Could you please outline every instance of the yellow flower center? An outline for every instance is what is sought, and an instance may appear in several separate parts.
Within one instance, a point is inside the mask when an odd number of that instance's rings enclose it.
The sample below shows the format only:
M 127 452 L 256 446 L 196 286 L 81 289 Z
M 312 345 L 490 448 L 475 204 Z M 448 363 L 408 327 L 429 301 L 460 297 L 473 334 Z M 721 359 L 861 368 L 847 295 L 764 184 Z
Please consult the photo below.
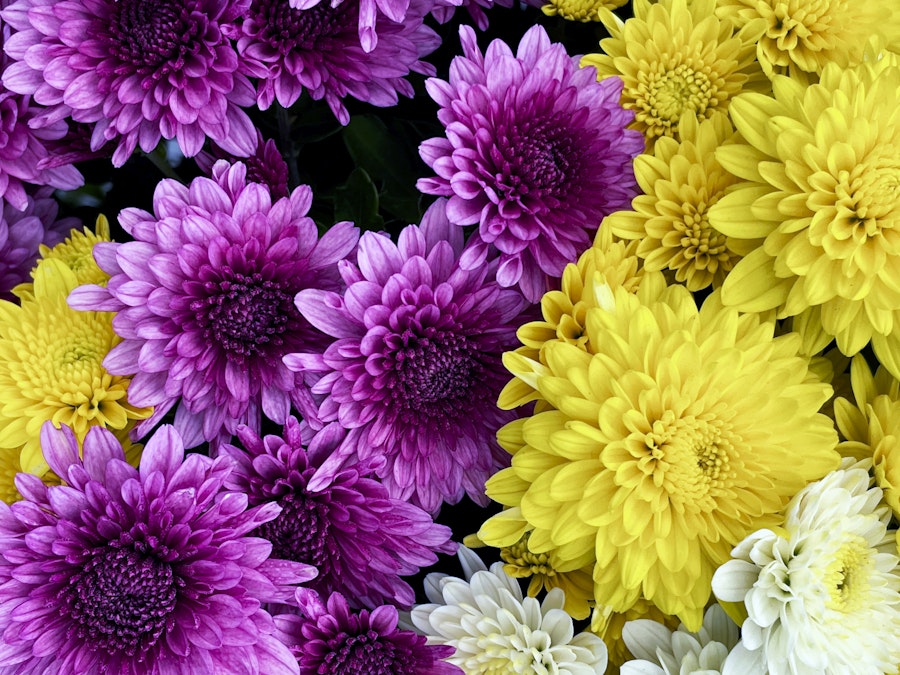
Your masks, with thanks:
M 715 108 L 718 104 L 715 94 L 715 88 L 706 74 L 697 70 L 689 64 L 682 63 L 671 69 L 665 69 L 658 65 L 656 71 L 646 75 L 646 95 L 639 103 L 647 118 L 651 118 L 671 131 L 675 129 L 683 113 L 689 111 L 695 113 L 698 119 L 705 119 L 709 108 Z
M 528 533 L 512 546 L 501 548 L 500 557 L 509 565 L 513 566 L 528 576 L 555 576 L 556 572 L 551 564 L 549 555 L 545 553 L 532 553 L 528 547 Z
M 846 613 L 855 611 L 866 604 L 869 590 L 868 580 L 871 563 L 871 551 L 863 537 L 856 536 L 843 544 L 826 571 L 825 584 L 829 594 L 827 605 L 830 609 Z
M 542 11 L 549 16 L 554 16 L 558 15 L 567 20 L 583 22 L 600 21 L 598 9 L 603 8 L 614 9 L 625 4 L 628 0 L 549 0 L 548 4 L 542 6 Z

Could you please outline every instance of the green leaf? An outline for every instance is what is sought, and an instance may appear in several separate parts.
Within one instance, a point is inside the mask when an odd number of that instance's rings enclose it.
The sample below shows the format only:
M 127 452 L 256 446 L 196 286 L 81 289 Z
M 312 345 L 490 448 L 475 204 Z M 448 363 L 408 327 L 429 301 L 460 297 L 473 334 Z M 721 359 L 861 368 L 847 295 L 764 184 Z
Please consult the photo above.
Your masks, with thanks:
M 352 171 L 345 184 L 336 188 L 334 196 L 334 221 L 346 220 L 354 222 L 361 230 L 380 230 L 384 224 L 384 220 L 378 211 L 379 207 L 379 197 L 377 189 L 368 173 L 362 168 L 358 167 Z

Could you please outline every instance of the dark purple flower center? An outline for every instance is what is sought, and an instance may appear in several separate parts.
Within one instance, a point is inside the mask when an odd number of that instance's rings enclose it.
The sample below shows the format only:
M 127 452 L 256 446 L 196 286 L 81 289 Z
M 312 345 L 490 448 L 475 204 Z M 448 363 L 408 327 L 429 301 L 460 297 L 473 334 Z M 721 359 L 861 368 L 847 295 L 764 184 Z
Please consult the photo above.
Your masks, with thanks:
M 416 672 L 418 664 L 409 649 L 388 640 L 383 640 L 377 632 L 370 630 L 365 633 L 353 635 L 342 632 L 327 641 L 327 645 L 330 650 L 322 660 L 322 664 L 316 672 L 331 675 L 395 675 Z
M 200 15 L 189 10 L 186 2 L 177 0 L 118 0 L 111 5 L 112 13 L 109 25 L 109 47 L 112 55 L 127 64 L 155 71 L 161 67 L 160 74 L 180 69 L 183 65 L 185 56 L 198 36 L 205 32 L 205 22 Z
M 258 37 L 283 54 L 295 51 L 309 51 L 314 49 L 319 39 L 340 33 L 347 26 L 356 27 L 358 10 L 351 12 L 357 4 L 352 0 L 343 1 L 336 7 L 331 7 L 331 0 L 323 0 L 317 5 L 307 10 L 291 9 L 288 0 L 259 0 L 251 5 L 249 14 L 260 30 Z
M 99 550 L 78 572 L 72 575 L 64 592 L 64 607 L 73 622 L 72 633 L 85 643 L 101 647 L 111 654 L 122 653 L 131 656 L 142 653 L 153 647 L 169 624 L 177 603 L 177 590 L 180 584 L 169 564 L 158 560 L 151 555 L 144 555 L 129 549 L 107 547 Z
M 271 557 L 295 561 L 312 565 L 320 569 L 320 576 L 329 559 L 327 545 L 330 527 L 327 505 L 313 499 L 303 492 L 293 492 L 278 500 L 283 510 L 277 518 L 264 524 L 257 529 L 256 535 L 266 539 L 272 543 L 273 547 Z

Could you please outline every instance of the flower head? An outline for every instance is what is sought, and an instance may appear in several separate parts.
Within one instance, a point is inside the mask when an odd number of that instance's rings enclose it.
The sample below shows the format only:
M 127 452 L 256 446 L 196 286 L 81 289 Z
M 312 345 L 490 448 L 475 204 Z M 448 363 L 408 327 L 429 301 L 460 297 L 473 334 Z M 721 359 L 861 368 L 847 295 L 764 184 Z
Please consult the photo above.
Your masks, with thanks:
M 25 499 L 8 506 L 0 503 L 0 631 L 0 668 L 4 673 L 97 672 L 126 675 L 170 673 L 233 672 L 232 664 L 241 663 L 243 671 L 255 675 L 297 674 L 297 662 L 275 635 L 275 623 L 260 603 L 293 603 L 294 585 L 312 578 L 315 570 L 301 564 L 269 559 L 270 543 L 246 534 L 278 515 L 278 506 L 266 505 L 248 510 L 246 496 L 222 489 L 232 465 L 227 458 L 213 460 L 195 453 L 186 457 L 181 439 L 171 427 L 162 427 L 147 443 L 138 470 L 126 463 L 121 446 L 105 429 L 91 429 L 85 440 L 82 461 L 76 437 L 66 426 L 59 430 L 47 423 L 42 429 L 42 445 L 47 461 L 65 485 L 48 487 L 35 477 L 20 473 L 16 482 Z
M 635 295 L 617 287 L 609 307 L 588 309 L 585 326 L 593 352 L 559 340 L 544 345 L 544 364 L 517 355 L 511 360 L 518 374 L 546 400 L 550 407 L 512 425 L 508 437 L 521 439 L 510 466 L 488 481 L 487 493 L 508 507 L 506 520 L 517 514 L 532 528 L 528 546 L 535 552 L 555 551 L 572 565 L 594 563 L 595 601 L 622 613 L 643 596 L 667 614 L 676 615 L 693 631 L 700 627 L 714 568 L 728 559 L 730 547 L 764 523 L 777 522 L 779 512 L 799 489 L 837 466 L 836 437 L 831 420 L 818 412 L 831 390 L 809 371 L 809 360 L 798 355 L 800 339 L 795 335 L 774 337 L 774 323 L 722 307 L 716 292 L 699 309 L 684 286 L 655 287 L 645 279 Z M 484 523 L 478 536 L 493 546 L 508 545 L 517 533 L 504 527 L 503 512 Z
M 404 18 L 399 22 L 378 14 L 375 25 L 380 39 L 371 49 L 363 49 L 357 35 L 357 24 L 361 6 L 367 0 L 343 0 L 339 2 L 322 2 L 303 9 L 293 9 L 287 0 L 254 0 L 238 30 L 237 47 L 244 71 L 259 79 L 257 101 L 260 109 L 268 109 L 276 99 L 282 107 L 290 107 L 305 90 L 316 101 L 324 98 L 342 125 L 349 123 L 349 114 L 342 101 L 349 96 L 380 107 L 396 106 L 399 93 L 412 98 L 414 89 L 406 77 L 412 72 L 434 75 L 434 67 L 421 61 L 440 44 L 440 37 L 422 22 L 431 4 L 425 0 L 408 0 Z
M 97 244 L 94 255 L 101 268 L 112 277 L 106 287 L 87 285 L 74 290 L 69 301 L 73 308 L 118 311 L 114 324 L 123 341 L 106 357 L 106 367 L 116 374 L 135 374 L 130 397 L 139 405 L 155 405 L 154 416 L 144 424 L 148 428 L 177 403 L 175 423 L 190 448 L 205 440 L 227 440 L 241 422 L 258 431 L 261 412 L 277 423 L 285 423 L 291 404 L 306 412 L 313 408 L 301 378 L 288 370 L 281 361 L 283 354 L 318 344 L 322 338 L 295 309 L 292 298 L 301 288 L 338 288 L 337 262 L 355 248 L 358 233 L 349 223 L 339 223 L 319 239 L 315 223 L 306 214 L 313 198 L 309 188 L 301 185 L 288 197 L 273 201 L 266 186 L 247 182 L 245 165 L 221 161 L 214 167 L 212 179 L 200 177 L 187 186 L 165 179 L 155 189 L 153 214 L 137 209 L 125 209 L 118 218 L 134 242 Z
M 576 21 L 584 23 L 601 20 L 599 9 L 604 8 L 612 10 L 627 4 L 627 0 L 549 0 L 540 7 L 546 16 L 560 16 L 569 21 Z
M 717 19 L 714 13 L 716 0 L 633 0 L 634 17 L 624 23 L 607 9 L 599 9 L 600 17 L 612 37 L 600 41 L 604 53 L 586 55 L 581 64 L 595 66 L 600 79 L 619 76 L 624 84 L 621 100 L 623 106 L 635 115 L 632 127 L 643 134 L 650 149 L 660 136 L 678 137 L 678 125 L 686 112 L 701 121 L 718 112 L 727 112 L 732 98 L 742 91 L 769 91 L 769 83 L 755 60 L 755 41 L 764 28 L 761 21 L 751 22 L 736 32 L 729 21 Z
M 289 196 L 290 192 L 288 185 L 289 170 L 286 162 L 273 139 L 265 140 L 261 132 L 257 129 L 256 134 L 257 142 L 253 152 L 248 158 L 237 158 L 212 143 L 209 152 L 204 151 L 198 154 L 195 159 L 198 166 L 209 176 L 213 176 L 213 167 L 217 160 L 224 159 L 230 163 L 243 162 L 246 167 L 248 181 L 262 184 L 268 187 L 271 195 L 274 199 L 278 199 Z
M 489 570 L 471 550 L 461 547 L 458 555 L 463 564 L 465 579 L 434 573 L 426 576 L 425 589 L 430 603 L 414 607 L 411 617 L 416 628 L 427 636 L 432 643 L 453 646 L 456 652 L 446 660 L 461 667 L 468 675 L 487 675 L 495 673 L 569 673 L 573 675 L 590 675 L 604 671 L 607 664 L 607 652 L 603 641 L 593 634 L 584 632 L 575 635 L 571 617 L 563 609 L 565 600 L 563 591 L 558 588 L 549 592 L 542 602 L 523 595 L 517 581 L 503 572 L 503 563 L 495 563 Z
M 289 354 L 284 361 L 294 370 L 323 374 L 312 392 L 327 395 L 317 412 L 324 421 L 336 419 L 350 431 L 341 451 L 365 460 L 384 457 L 377 473 L 393 497 L 409 500 L 434 513 L 444 501 L 455 504 L 465 494 L 484 504 L 484 482 L 501 464 L 504 454 L 495 440 L 496 431 L 514 415 L 497 409 L 494 403 L 505 378 L 500 365 L 502 353 L 511 347 L 525 302 L 518 292 L 501 288 L 493 279 L 494 267 L 486 265 L 473 270 L 460 269 L 459 258 L 463 250 L 462 231 L 446 222 L 443 199 L 428 209 L 421 226 L 410 225 L 402 231 L 396 244 L 382 234 L 364 233 L 355 264 L 347 262 L 340 269 L 348 288 L 343 294 L 311 289 L 297 294 L 296 306 L 313 325 L 336 339 L 322 352 Z
M 348 597 L 355 606 L 377 607 L 385 601 L 411 607 L 415 598 L 414 591 L 400 577 L 417 573 L 419 568 L 437 563 L 436 552 L 453 553 L 455 549 L 449 528 L 434 523 L 429 515 L 413 505 L 389 497 L 385 486 L 369 477 L 372 471 L 364 464 L 345 466 L 327 461 L 346 433 L 336 422 L 313 436 L 308 426 L 289 417 L 282 437 L 270 435 L 261 438 L 245 426 L 238 429 L 238 436 L 245 450 L 226 444 L 221 451 L 234 459 L 237 466 L 228 483 L 229 487 L 248 494 L 251 506 L 271 502 L 279 504 L 282 510 L 277 518 L 264 524 L 254 534 L 272 542 L 275 557 L 298 561 L 314 566 L 319 574 L 310 586 L 325 595 L 337 591 Z
M 207 136 L 232 153 L 246 157 L 253 148 L 253 126 L 241 107 L 253 104 L 253 90 L 248 78 L 238 72 L 238 57 L 226 34 L 229 25 L 245 12 L 251 0 L 16 0 L 2 12 L 2 17 L 17 31 L 5 47 L 12 61 L 2 76 L 6 87 L 21 94 L 28 94 L 47 109 L 32 117 L 32 126 L 53 125 L 69 116 L 77 122 L 94 124 L 90 150 L 96 150 L 109 140 L 118 143 L 111 159 L 116 166 L 122 165 L 137 146 L 149 153 L 163 138 L 176 140 L 187 157 L 199 153 Z
M 742 625 L 742 639 L 732 658 L 737 658 L 732 670 L 725 669 L 725 675 L 783 675 L 800 672 L 878 674 L 895 671 L 900 659 L 900 559 L 897 555 L 895 533 L 886 529 L 891 517 L 890 509 L 882 505 L 882 490 L 870 486 L 869 463 L 856 464 L 848 457 L 840 469 L 800 491 L 788 505 L 783 528 L 778 532 L 762 529 L 749 536 L 732 551 L 732 558 L 716 571 L 712 586 L 719 600 L 744 603 L 749 616 Z
M 644 147 L 639 135 L 624 128 L 634 117 L 618 105 L 621 83 L 617 80 L 595 83 L 593 69 L 580 69 L 561 44 L 552 44 L 543 28 L 535 26 L 525 34 L 515 55 L 505 43 L 496 39 L 482 55 L 472 29 L 463 25 L 460 32 L 464 55 L 453 59 L 448 82 L 433 78 L 425 83 L 430 96 L 442 107 L 437 116 L 446 129 L 446 137 L 429 139 L 420 146 L 419 153 L 438 176 L 417 181 L 421 192 L 449 197 L 446 215 L 458 226 L 479 225 L 472 246 L 460 262 L 465 270 L 475 269 L 499 251 L 498 282 L 504 286 L 519 286 L 529 300 L 536 303 L 567 265 L 590 245 L 590 237 L 606 214 L 627 206 L 637 191 L 630 163 Z

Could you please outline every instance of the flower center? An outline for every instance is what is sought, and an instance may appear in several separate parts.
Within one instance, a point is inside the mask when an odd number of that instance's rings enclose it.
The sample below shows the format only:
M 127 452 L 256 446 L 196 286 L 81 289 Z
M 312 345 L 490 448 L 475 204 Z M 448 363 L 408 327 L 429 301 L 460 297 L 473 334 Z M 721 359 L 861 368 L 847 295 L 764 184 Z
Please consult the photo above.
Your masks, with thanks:
M 173 0 L 117 0 L 111 7 L 112 14 L 109 24 L 109 46 L 111 54 L 126 64 L 155 71 L 160 68 L 160 75 L 180 69 L 193 41 L 205 31 L 208 19 L 195 15 L 185 6 L 194 4 Z
M 831 609 L 847 613 L 855 611 L 865 604 L 869 588 L 868 580 L 871 563 L 871 551 L 862 537 L 856 536 L 843 544 L 826 570 L 824 581 L 829 595 L 827 606 Z
M 407 651 L 396 648 L 392 642 L 380 640 L 377 632 L 370 630 L 363 634 L 351 635 L 343 631 L 328 641 L 330 652 L 323 658 L 323 662 L 318 671 L 330 675 L 396 675 L 400 673 L 410 672 L 415 665 Z
M 756 12 L 767 21 L 767 28 L 762 40 L 767 43 L 763 46 L 774 65 L 787 66 L 790 62 L 790 53 L 804 48 L 814 52 L 832 48 L 834 41 L 830 34 L 833 30 L 832 23 L 838 12 L 843 13 L 843 2 L 807 0 L 764 0 L 757 3 Z
M 499 555 L 507 564 L 527 572 L 529 576 L 555 576 L 556 572 L 551 564 L 548 553 L 533 553 L 528 547 L 528 541 L 531 533 L 526 533 L 520 540 L 511 546 L 502 548 Z
M 649 92 L 646 99 L 645 110 L 655 121 L 670 130 L 675 130 L 684 111 L 693 111 L 700 120 L 705 119 L 707 110 L 716 108 L 718 102 L 714 97 L 715 90 L 707 75 L 686 64 L 680 64 L 673 68 L 650 74 L 648 85 Z
M 332 8 L 332 2 L 325 1 L 307 10 L 291 9 L 288 0 L 261 0 L 252 4 L 248 16 L 259 31 L 258 38 L 267 42 L 282 54 L 287 54 L 293 51 L 312 51 L 320 39 L 338 33 L 353 18 L 353 26 L 357 20 L 351 16 L 350 8 L 356 4 L 351 0 L 345 1 Z
M 154 646 L 164 631 L 174 620 L 172 616 L 176 606 L 179 582 L 169 564 L 131 550 L 108 547 L 100 550 L 85 564 L 84 568 L 70 578 L 68 587 L 64 591 L 64 611 L 70 615 L 74 625 L 70 630 L 80 641 L 103 648 L 111 654 L 123 653 L 129 656 L 143 653 Z
M 257 529 L 256 535 L 264 538 L 271 542 L 273 546 L 271 557 L 309 564 L 321 569 L 328 563 L 329 552 L 326 545 L 329 540 L 330 525 L 327 505 L 318 502 L 302 492 L 294 492 L 278 500 L 283 510 L 277 518 L 264 524 Z

